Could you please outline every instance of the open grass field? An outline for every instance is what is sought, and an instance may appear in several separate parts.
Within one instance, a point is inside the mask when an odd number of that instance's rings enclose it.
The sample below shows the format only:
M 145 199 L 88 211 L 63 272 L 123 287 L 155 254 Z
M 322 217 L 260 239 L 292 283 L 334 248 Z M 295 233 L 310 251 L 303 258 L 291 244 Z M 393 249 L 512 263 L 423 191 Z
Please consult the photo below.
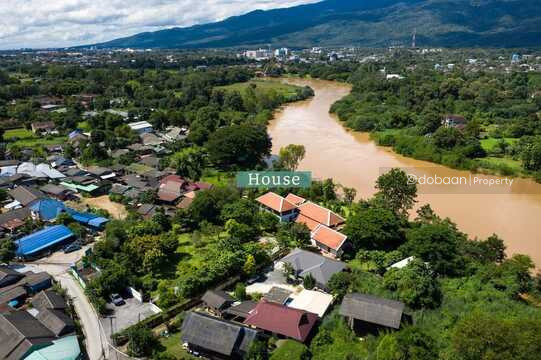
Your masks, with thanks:
M 160 337 L 159 341 L 163 349 L 162 353 L 165 353 L 170 356 L 178 360 L 196 359 L 188 353 L 182 346 L 181 340 L 180 338 L 182 333 L 178 332 L 172 334 L 168 337 Z
M 240 92 L 241 94 L 244 93 L 249 86 L 254 85 L 256 86 L 256 90 L 264 93 L 273 91 L 287 98 L 291 97 L 296 95 L 296 91 L 298 87 L 294 85 L 285 84 L 278 81 L 272 80 L 253 80 L 243 83 L 238 83 L 226 86 L 218 87 L 220 89 Z
M 16 128 L 18 129 L 14 129 L 6 130 L 4 134 L 4 140 L 7 140 L 15 138 L 22 139 L 26 139 L 35 137 L 34 136 L 33 132 L 24 128 Z
M 66 142 L 66 136 L 49 136 L 45 137 L 37 136 L 31 131 L 24 128 L 18 128 L 14 129 L 6 130 L 4 134 L 4 140 L 10 140 L 17 139 L 17 140 L 9 143 L 8 148 L 13 146 L 24 147 L 32 148 L 37 146 L 62 144 Z
M 501 139 L 493 138 L 487 138 L 489 139 L 485 139 L 481 140 L 481 145 L 485 151 L 489 152 L 493 151 Z M 504 138 L 505 142 L 510 145 L 511 145 L 515 143 L 520 139 L 512 138 Z

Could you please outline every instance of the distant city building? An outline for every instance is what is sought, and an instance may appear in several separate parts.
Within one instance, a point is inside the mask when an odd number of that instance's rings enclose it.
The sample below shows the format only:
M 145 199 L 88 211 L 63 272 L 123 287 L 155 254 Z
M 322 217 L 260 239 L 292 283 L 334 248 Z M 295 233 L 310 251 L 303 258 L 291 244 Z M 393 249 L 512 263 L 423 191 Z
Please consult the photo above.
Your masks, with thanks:
M 250 59 L 257 60 L 264 60 L 268 59 L 272 57 L 272 52 L 269 50 L 263 49 L 260 49 L 256 50 L 247 50 L 244 55 L 248 58 Z

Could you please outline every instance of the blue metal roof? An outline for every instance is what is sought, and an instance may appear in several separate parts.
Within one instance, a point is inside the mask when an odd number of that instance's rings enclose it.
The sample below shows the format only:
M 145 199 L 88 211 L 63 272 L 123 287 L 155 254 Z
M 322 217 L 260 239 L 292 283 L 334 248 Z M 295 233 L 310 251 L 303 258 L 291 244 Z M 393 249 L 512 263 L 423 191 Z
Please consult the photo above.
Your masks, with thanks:
M 56 217 L 67 209 L 65 205 L 61 202 L 56 200 L 50 199 L 42 199 L 34 202 L 30 207 L 32 211 L 39 213 L 40 218 L 45 221 L 50 221 L 56 219 Z
M 67 227 L 63 225 L 58 225 L 54 226 L 48 227 L 15 241 L 18 246 L 16 253 L 19 256 L 28 256 L 50 247 L 74 236 L 73 232 Z
M 57 218 L 57 216 L 64 212 L 68 213 L 76 221 L 82 224 L 91 226 L 99 229 L 104 224 L 110 220 L 91 213 L 82 213 L 67 207 L 60 201 L 52 199 L 42 199 L 34 202 L 30 207 L 32 211 L 39 213 L 40 218 L 45 221 L 51 221 Z

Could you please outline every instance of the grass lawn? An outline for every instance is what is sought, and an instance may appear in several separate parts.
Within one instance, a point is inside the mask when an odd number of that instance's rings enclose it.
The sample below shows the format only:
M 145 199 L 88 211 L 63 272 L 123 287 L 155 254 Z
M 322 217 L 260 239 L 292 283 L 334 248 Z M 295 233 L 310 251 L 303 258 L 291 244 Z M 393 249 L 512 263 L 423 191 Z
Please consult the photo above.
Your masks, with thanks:
M 18 128 L 16 129 L 6 130 L 4 134 L 4 140 L 7 140 L 13 138 L 24 139 L 31 138 L 35 137 L 34 136 L 33 132 L 24 128 Z
M 90 132 L 91 130 L 91 128 L 87 121 L 82 121 L 77 124 L 77 128 L 85 132 Z
M 524 174 L 521 161 L 516 160 L 509 158 L 487 157 L 480 160 L 480 165 L 489 169 L 496 170 L 502 175 L 506 176 L 513 175 L 519 176 Z
M 270 357 L 271 360 L 300 360 L 304 359 L 308 351 L 307 347 L 303 344 L 293 340 L 285 340 L 284 342 L 280 341 L 278 344 L 279 347 L 275 350 L 273 352 Z
M 15 145 L 21 147 L 33 148 L 34 147 L 49 145 L 57 145 L 66 143 L 67 139 L 65 136 L 55 136 L 57 137 L 32 138 L 22 139 L 8 145 L 10 147 Z
M 194 357 L 189 354 L 182 346 L 181 339 L 180 341 L 181 333 L 177 332 L 168 337 L 159 337 L 160 344 L 166 349 L 162 352 L 168 354 L 179 360 L 190 359 L 194 359 Z
M 238 83 L 226 86 L 218 87 L 218 89 L 229 90 L 234 90 L 239 92 L 242 94 L 252 84 L 256 85 L 256 91 L 267 92 L 274 91 L 277 93 L 282 95 L 287 98 L 291 97 L 296 96 L 296 91 L 299 87 L 294 85 L 286 84 L 282 83 L 278 81 L 270 80 L 253 80 L 243 83 Z
M 234 177 L 232 174 L 211 169 L 209 169 L 204 172 L 202 178 L 201 176 L 201 181 L 211 184 L 215 186 L 225 186 L 233 182 L 234 182 Z
M 481 145 L 485 151 L 489 152 L 493 151 L 493 150 L 501 139 L 493 138 L 487 138 L 489 139 L 485 139 L 481 140 Z M 504 138 L 505 142 L 510 145 L 511 145 L 515 143 L 520 139 L 512 138 Z

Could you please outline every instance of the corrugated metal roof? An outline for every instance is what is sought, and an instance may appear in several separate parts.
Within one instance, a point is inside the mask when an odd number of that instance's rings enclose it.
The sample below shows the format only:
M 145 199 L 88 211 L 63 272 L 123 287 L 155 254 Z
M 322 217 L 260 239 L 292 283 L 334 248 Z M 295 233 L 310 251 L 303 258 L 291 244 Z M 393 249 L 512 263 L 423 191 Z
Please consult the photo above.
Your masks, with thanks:
M 77 338 L 74 334 L 73 336 L 67 336 L 57 340 L 54 340 L 52 345 L 46 347 L 35 351 L 24 359 L 31 360 L 75 360 L 80 358 L 81 352 Z
M 57 225 L 55 226 L 47 227 L 42 230 L 15 241 L 18 246 L 16 253 L 19 256 L 26 256 L 34 254 L 49 247 L 68 239 L 74 235 L 72 231 L 67 227 L 63 225 Z

